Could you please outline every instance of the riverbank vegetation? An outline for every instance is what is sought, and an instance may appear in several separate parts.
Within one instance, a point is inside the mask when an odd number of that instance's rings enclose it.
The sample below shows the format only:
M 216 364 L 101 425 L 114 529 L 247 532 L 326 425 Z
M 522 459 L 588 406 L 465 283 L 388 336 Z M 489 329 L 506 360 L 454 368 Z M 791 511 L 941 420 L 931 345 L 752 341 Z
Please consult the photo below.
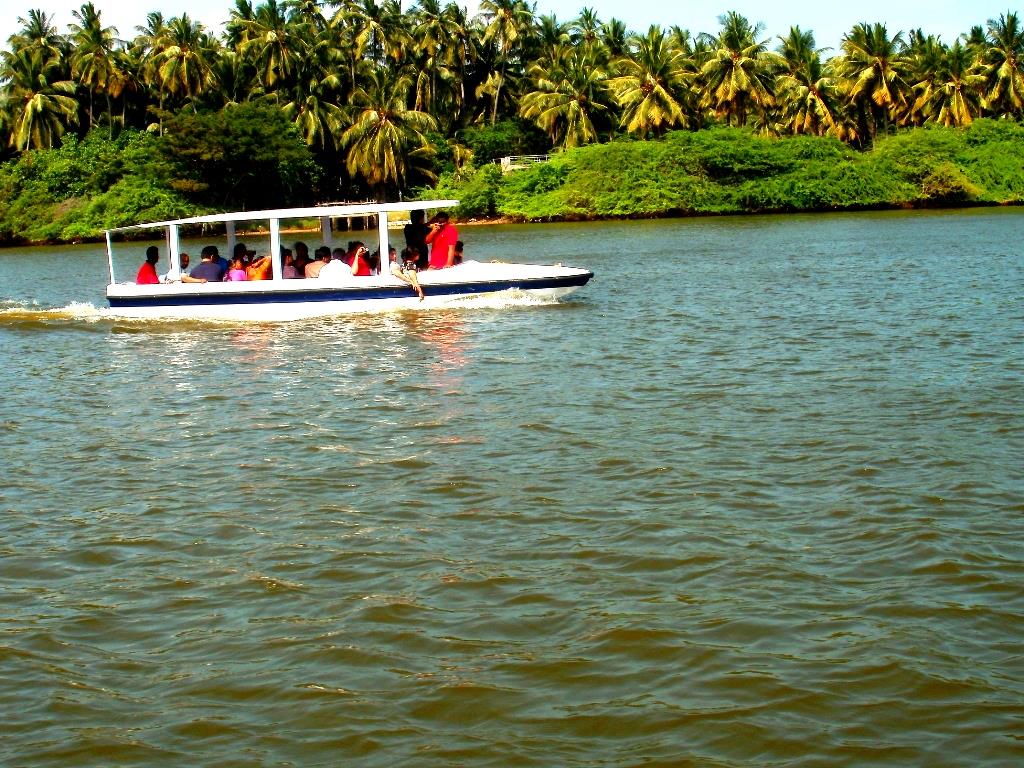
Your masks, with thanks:
M 857 24 L 829 58 L 798 25 L 774 41 L 738 12 L 723 13 L 718 31 L 692 33 L 676 25 L 634 32 L 588 8 L 566 23 L 519 0 L 484 0 L 472 19 L 457 4 L 420 0 L 404 12 L 397 1 L 238 0 L 224 30 L 209 30 L 185 15 L 169 18 L 154 10 L 131 37 L 103 24 L 101 11 L 91 2 L 82 5 L 63 34 L 45 10 L 28 10 L 0 59 L 0 241 L 94 238 L 105 227 L 200 211 L 429 194 L 458 194 L 465 214 L 535 219 L 776 210 L 812 210 L 903 205 L 1019 202 L 1020 117 L 1024 114 L 1024 29 L 1011 11 L 944 42 L 922 30 L 890 31 L 884 23 Z M 493 161 L 504 155 L 551 154 L 552 160 L 503 177 Z

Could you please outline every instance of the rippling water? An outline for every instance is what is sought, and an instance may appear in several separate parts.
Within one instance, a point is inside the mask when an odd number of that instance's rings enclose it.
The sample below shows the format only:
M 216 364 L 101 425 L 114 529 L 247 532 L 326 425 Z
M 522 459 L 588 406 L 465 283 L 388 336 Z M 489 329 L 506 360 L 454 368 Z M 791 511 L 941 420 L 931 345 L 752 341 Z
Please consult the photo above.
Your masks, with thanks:
M 567 301 L 330 320 L 283 326 L 125 322 L 101 311 L 105 256 L 94 246 L 0 251 L 0 461 L 0 765 L 211 765 L 509 766 L 1012 765 L 1024 763 L 1024 414 L 1024 215 L 1016 210 L 747 218 L 466 229 L 467 252 L 481 259 L 519 254 L 591 267 L 597 279 Z

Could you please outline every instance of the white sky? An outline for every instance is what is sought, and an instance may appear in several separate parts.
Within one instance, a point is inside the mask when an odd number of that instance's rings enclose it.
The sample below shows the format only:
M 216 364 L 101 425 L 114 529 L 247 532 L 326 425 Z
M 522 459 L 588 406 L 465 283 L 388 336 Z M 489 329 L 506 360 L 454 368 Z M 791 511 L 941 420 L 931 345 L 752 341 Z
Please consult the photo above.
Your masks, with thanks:
M 854 24 L 864 21 L 885 23 L 891 33 L 921 27 L 926 34 L 937 34 L 948 44 L 973 25 L 984 25 L 988 19 L 1014 9 L 1007 0 L 888 0 L 862 0 L 858 3 L 837 3 L 826 0 L 784 0 L 773 3 L 756 0 L 575 0 L 537 0 L 537 13 L 555 13 L 560 21 L 573 20 L 584 6 L 594 9 L 602 21 L 618 17 L 633 31 L 643 31 L 654 22 L 666 27 L 676 24 L 691 31 L 715 33 L 720 29 L 716 18 L 730 9 L 740 12 L 751 21 L 765 23 L 765 36 L 773 39 L 786 33 L 792 24 L 814 32 L 818 46 L 837 49 L 842 37 Z M 185 13 L 220 32 L 233 5 L 232 0 L 93 0 L 106 26 L 117 26 L 121 39 L 131 39 L 149 11 L 160 10 L 167 18 Z M 80 7 L 83 0 L 1 0 L 0 5 L 0 44 L 5 48 L 8 37 L 20 28 L 16 18 L 26 15 L 28 8 L 38 8 L 54 16 L 60 33 L 72 20 L 71 11 Z M 473 15 L 478 9 L 479 0 L 461 0 Z M 403 0 L 403 8 L 409 8 L 412 0 Z

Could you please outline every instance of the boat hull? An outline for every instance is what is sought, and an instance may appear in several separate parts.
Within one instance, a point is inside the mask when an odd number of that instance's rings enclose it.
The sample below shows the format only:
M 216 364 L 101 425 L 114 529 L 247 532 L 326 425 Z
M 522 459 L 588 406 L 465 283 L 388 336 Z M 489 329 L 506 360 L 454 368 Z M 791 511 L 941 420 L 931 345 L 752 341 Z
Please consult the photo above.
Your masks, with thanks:
M 144 286 L 129 284 L 108 285 L 107 296 L 113 315 L 133 318 L 170 318 L 283 321 L 356 313 L 433 309 L 453 305 L 478 297 L 525 294 L 536 300 L 556 300 L 585 285 L 594 275 L 590 270 L 557 266 L 469 263 L 451 269 L 421 273 L 421 284 L 426 295 L 421 302 L 411 287 L 390 276 L 373 278 L 354 278 L 343 284 L 324 284 L 317 280 L 298 280 Z

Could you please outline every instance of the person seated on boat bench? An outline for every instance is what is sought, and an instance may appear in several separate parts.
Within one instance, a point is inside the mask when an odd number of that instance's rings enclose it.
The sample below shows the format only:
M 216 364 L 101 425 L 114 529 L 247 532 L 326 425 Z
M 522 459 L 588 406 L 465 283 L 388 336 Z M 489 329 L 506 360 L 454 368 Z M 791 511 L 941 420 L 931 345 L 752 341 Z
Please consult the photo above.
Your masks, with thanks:
M 151 246 L 147 248 L 145 261 L 139 268 L 135 282 L 140 285 L 159 284 L 160 280 L 157 274 L 155 266 L 159 260 L 159 254 L 157 246 Z
M 308 250 L 308 246 L 303 242 L 297 241 L 293 246 L 295 257 L 295 266 L 299 277 L 305 277 L 305 268 L 311 261 Z
M 370 277 L 372 274 L 372 266 L 371 257 L 368 249 L 363 243 L 359 243 L 352 255 L 351 268 L 351 274 L 356 277 Z
M 343 280 L 348 277 L 351 273 L 350 267 L 346 264 L 343 257 L 333 254 L 317 273 L 318 279 L 331 280 Z
M 208 282 L 219 282 L 223 280 L 224 272 L 221 268 L 219 262 L 219 255 L 217 247 L 212 245 L 208 245 L 203 248 L 201 252 L 201 263 L 190 272 L 191 277 L 204 279 Z
M 294 256 L 291 249 L 282 247 L 282 279 L 295 279 L 303 276 L 297 269 Z
M 202 283 L 207 281 L 203 279 L 197 279 L 190 276 L 187 271 L 190 263 L 189 254 L 184 252 L 179 255 L 179 271 L 176 277 L 172 278 L 170 272 L 160 276 L 161 283 L 174 283 L 178 282 L 187 283 Z
M 418 294 L 420 301 L 424 301 L 424 294 L 422 288 L 418 282 L 417 267 L 419 254 L 415 247 L 408 247 L 402 250 L 401 261 L 399 261 L 394 248 L 389 248 L 389 255 L 390 273 L 398 279 L 410 285 Z
M 321 247 L 316 250 L 315 254 L 316 258 L 305 266 L 305 277 L 310 279 L 319 277 L 321 271 L 331 258 L 330 249 L 325 247 Z
M 224 277 L 224 281 L 243 281 L 247 280 L 246 272 L 244 266 L 244 257 L 236 254 L 231 261 L 230 268 Z
M 272 260 L 270 254 L 254 259 L 246 268 L 246 279 L 250 281 L 267 280 L 272 279 Z

